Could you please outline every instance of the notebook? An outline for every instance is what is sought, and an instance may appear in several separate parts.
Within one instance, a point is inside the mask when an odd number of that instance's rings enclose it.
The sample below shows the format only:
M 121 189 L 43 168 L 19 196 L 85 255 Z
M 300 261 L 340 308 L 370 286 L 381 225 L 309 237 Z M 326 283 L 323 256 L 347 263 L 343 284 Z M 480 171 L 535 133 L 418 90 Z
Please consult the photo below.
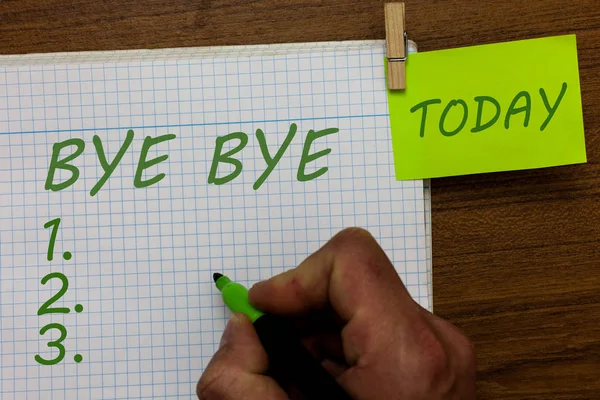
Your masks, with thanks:
M 384 248 L 414 299 L 431 311 L 431 249 L 429 187 L 428 181 L 395 181 L 383 63 L 385 48 L 384 41 L 348 42 L 0 56 L 0 399 L 107 399 L 188 398 L 194 395 L 195 384 L 216 349 L 228 315 L 210 275 L 217 270 L 248 286 L 297 265 L 341 229 L 355 225 L 369 230 Z

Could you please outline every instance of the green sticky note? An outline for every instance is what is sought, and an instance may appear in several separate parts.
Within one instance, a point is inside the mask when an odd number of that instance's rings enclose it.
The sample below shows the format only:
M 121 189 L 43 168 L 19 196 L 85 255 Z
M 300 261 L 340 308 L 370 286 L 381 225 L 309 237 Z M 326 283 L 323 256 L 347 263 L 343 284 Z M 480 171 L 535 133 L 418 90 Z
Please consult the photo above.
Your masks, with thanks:
M 560 36 L 413 54 L 408 55 L 406 67 L 407 88 L 403 91 L 388 91 L 388 97 L 396 176 L 398 180 L 431 178 L 489 172 L 537 168 L 586 162 L 586 155 L 575 35 Z

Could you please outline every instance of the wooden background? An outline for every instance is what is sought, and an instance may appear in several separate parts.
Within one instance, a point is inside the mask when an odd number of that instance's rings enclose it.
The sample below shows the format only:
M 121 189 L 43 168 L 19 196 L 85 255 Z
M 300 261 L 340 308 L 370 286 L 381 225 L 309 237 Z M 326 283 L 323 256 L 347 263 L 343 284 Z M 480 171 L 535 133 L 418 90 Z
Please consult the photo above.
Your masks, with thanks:
M 600 395 L 600 5 L 599 0 L 511 0 L 493 1 L 471 0 L 406 0 L 408 36 L 417 42 L 422 51 L 571 33 L 577 33 L 588 159 L 588 164 L 539 170 L 433 180 L 434 304 L 436 313 L 461 327 L 474 341 L 478 355 L 478 399 L 599 399 Z M 17 53 L 295 42 L 384 38 L 383 1 L 370 0 L 106 0 L 1 0 L 0 5 L 0 53 Z

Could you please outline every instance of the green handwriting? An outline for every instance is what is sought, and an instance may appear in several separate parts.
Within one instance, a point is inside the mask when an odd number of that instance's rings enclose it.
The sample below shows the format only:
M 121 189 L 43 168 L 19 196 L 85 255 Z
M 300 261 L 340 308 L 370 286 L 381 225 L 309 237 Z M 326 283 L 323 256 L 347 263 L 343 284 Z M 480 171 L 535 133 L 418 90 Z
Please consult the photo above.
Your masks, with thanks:
M 59 272 L 53 272 L 43 277 L 40 284 L 45 285 L 51 278 L 57 278 L 61 281 L 62 285 L 58 292 L 45 302 L 39 309 L 37 313 L 38 317 L 40 315 L 58 313 L 68 313 L 70 312 L 69 308 L 63 307 L 54 308 L 50 307 L 53 303 L 60 299 L 67 291 L 69 286 L 67 277 L 63 274 Z
M 469 111 L 469 104 L 464 99 L 452 99 L 444 106 L 438 120 L 438 130 L 443 136 L 450 137 L 455 136 L 463 130 L 468 121 Z M 489 96 L 475 96 L 476 110 L 475 125 L 469 130 L 473 133 L 479 133 L 494 126 L 501 117 L 502 109 L 500 102 L 496 98 Z M 522 127 L 527 128 L 534 110 L 532 97 L 529 92 L 524 90 L 519 92 L 514 96 L 506 109 L 503 126 L 507 131 L 517 124 L 510 125 L 516 116 L 523 115 Z M 567 90 L 567 83 L 563 82 L 555 101 L 551 105 L 544 87 L 539 89 L 539 94 L 545 110 L 546 114 L 539 128 L 540 131 L 544 131 L 556 113 Z M 429 107 L 443 103 L 440 98 L 426 100 L 417 104 L 410 109 L 410 113 L 421 111 L 420 137 L 424 137 L 428 121 L 431 114 L 428 113 Z M 487 120 L 484 123 L 484 115 L 488 115 Z M 493 108 L 493 115 L 489 115 Z M 535 110 L 541 109 L 538 106 Z
M 109 178 L 114 171 L 132 142 L 134 137 L 134 130 L 129 130 L 123 144 L 120 148 L 112 163 L 108 163 L 102 144 L 101 140 L 96 134 L 93 138 L 93 141 L 98 157 L 100 164 L 104 171 L 103 175 L 97 183 L 91 188 L 90 194 L 92 197 L 99 191 Z
M 208 184 L 221 185 L 230 182 L 239 176 L 244 168 L 240 159 L 232 157 L 244 149 L 248 142 L 248 135 L 243 132 L 235 132 L 224 136 L 217 137 L 215 143 L 215 149 L 208 178 Z M 307 164 L 314 162 L 318 159 L 331 153 L 332 149 L 328 148 L 310 154 L 313 142 L 322 137 L 339 132 L 339 128 L 329 128 L 319 131 L 310 130 L 306 136 L 297 172 L 297 180 L 303 182 L 315 179 L 323 175 L 328 171 L 328 167 L 324 166 L 308 174 L 305 171 Z M 257 129 L 256 135 L 266 167 L 264 171 L 260 174 L 253 185 L 253 190 L 258 190 L 264 183 L 273 171 L 289 147 L 297 132 L 297 124 L 291 124 L 287 134 L 281 145 L 272 157 L 269 151 L 265 133 L 262 129 Z M 233 166 L 234 170 L 220 177 L 218 173 L 219 164 L 229 164 Z M 229 150 L 223 153 L 224 145 L 232 140 L 235 146 Z
M 282 145 L 273 158 L 271 158 L 266 141 L 265 134 L 261 129 L 257 129 L 256 134 L 263 157 L 267 164 L 267 168 L 258 178 L 253 186 L 254 191 L 260 188 L 260 187 L 268 177 L 282 157 L 295 135 L 297 130 L 297 124 L 291 124 L 289 131 Z
M 45 185 L 45 190 L 60 191 L 74 185 L 80 175 L 79 168 L 71 163 L 83 153 L 85 146 L 83 139 L 72 138 L 53 145 L 51 158 Z M 133 182 L 134 187 L 141 188 L 151 186 L 161 181 L 165 177 L 165 173 L 160 173 L 148 179 L 142 179 L 145 170 L 167 160 L 169 156 L 165 154 L 148 160 L 148 154 L 151 148 L 159 144 L 176 138 L 175 134 L 166 134 L 156 137 L 146 137 L 143 142 Z M 132 144 L 134 137 L 134 130 L 128 130 L 124 141 L 111 163 L 108 160 L 101 139 L 96 134 L 92 139 L 99 163 L 103 171 L 102 175 L 90 191 L 92 198 L 100 191 L 117 167 Z M 67 179 L 55 183 L 55 174 L 58 169 L 67 171 L 72 174 Z M 63 150 L 74 145 L 76 150 L 60 159 Z
M 238 155 L 247 145 L 250 137 L 244 132 L 235 132 L 216 137 L 214 153 L 208 175 L 208 184 L 223 185 L 236 179 L 243 171 L 242 158 Z M 85 151 L 84 139 L 72 138 L 53 145 L 45 186 L 45 190 L 60 191 L 70 187 L 76 183 L 80 175 L 80 169 L 72 163 Z M 318 131 L 310 130 L 305 137 L 296 177 L 299 182 L 311 181 L 327 173 L 328 169 L 327 165 L 318 167 L 312 172 L 306 172 L 307 166 L 330 154 L 332 148 L 327 148 L 311 153 L 312 143 L 323 137 L 339 132 L 339 128 L 328 128 Z M 176 138 L 175 134 L 165 134 L 157 137 L 147 136 L 143 142 L 133 181 L 134 188 L 145 188 L 156 184 L 165 178 L 165 173 L 159 173 L 147 179 L 143 178 L 145 170 L 168 160 L 168 153 L 154 158 L 148 158 L 149 152 L 153 147 Z M 284 139 L 274 153 L 270 152 L 266 133 L 261 129 L 256 129 L 256 138 L 266 167 L 255 180 L 252 188 L 257 191 L 268 179 L 290 147 L 297 134 L 297 125 L 292 122 Z M 124 140 L 111 162 L 108 160 L 102 140 L 95 134 L 92 140 L 102 174 L 90 191 L 90 196 L 96 196 L 108 181 L 132 145 L 135 134 L 130 128 L 127 132 Z M 53 247 L 58 224 L 52 233 L 48 251 L 48 260 L 52 260 Z M 56 181 L 56 170 L 63 170 L 71 173 L 66 179 Z M 424 107 L 423 116 L 423 125 L 426 118 L 426 106 L 435 103 L 431 101 L 418 107 Z M 231 168 L 226 172 L 219 173 L 219 167 L 227 163 Z M 60 219 L 47 222 L 47 227 L 60 223 Z M 72 147 L 71 154 L 62 154 Z M 439 123 L 443 130 L 443 124 Z
M 39 355 L 35 355 L 35 360 L 39 363 L 43 365 L 53 365 L 57 364 L 64 359 L 66 353 L 66 349 L 62 343 L 67 337 L 67 329 L 63 325 L 56 323 L 50 323 L 41 328 L 40 333 L 43 336 L 48 330 L 53 329 L 57 329 L 60 333 L 60 337 L 56 340 L 48 342 L 47 347 L 52 348 L 58 349 L 59 353 L 54 359 L 44 359 Z
M 52 272 L 41 278 L 41 284 L 46 285 L 51 279 L 58 279 L 61 283 L 59 290 L 40 306 L 37 312 L 38 316 L 70 313 L 69 307 L 52 307 L 54 303 L 61 299 L 67 293 L 69 286 L 68 278 L 62 272 Z M 42 337 L 48 330 L 55 329 L 60 332 L 60 336 L 57 340 L 49 341 L 47 345 L 50 349 L 55 348 L 58 350 L 58 354 L 55 358 L 49 359 L 44 358 L 37 353 L 34 357 L 35 361 L 40 364 L 49 366 L 57 364 L 63 360 L 67 351 L 62 343 L 67 338 L 67 330 L 61 323 L 50 323 L 41 328 L 39 332 Z M 55 218 L 44 224 L 44 228 L 52 228 L 48 248 L 47 261 L 52 261 L 57 234 L 61 220 L 60 218 Z M 84 306 L 77 303 L 74 307 L 75 312 L 79 313 L 83 312 Z M 70 260 L 72 256 L 71 252 L 65 251 L 63 255 L 64 260 Z M 79 354 L 75 354 L 74 361 L 78 363 L 82 361 L 83 357 Z
M 61 220 L 60 218 L 56 218 L 54 219 L 49 221 L 44 224 L 44 228 L 48 229 L 46 228 L 52 227 L 47 253 L 47 260 L 52 262 L 53 258 L 54 247 L 58 230 Z
M 340 131 L 336 128 L 330 128 L 319 131 L 310 130 L 304 143 L 302 155 L 298 169 L 297 176 L 297 180 L 303 182 L 315 179 L 323 175 L 328 171 L 328 167 L 325 166 L 309 174 L 305 174 L 305 169 L 307 164 L 327 155 L 331 153 L 331 149 L 327 148 L 311 154 L 309 154 L 312 143 L 317 139 Z
M 216 144 L 214 156 L 209 174 L 208 181 L 209 184 L 213 183 L 216 185 L 221 185 L 231 181 L 242 173 L 243 166 L 240 160 L 230 157 L 242 150 L 248 142 L 248 136 L 243 132 L 234 132 L 227 135 L 216 138 Z M 234 166 L 234 171 L 223 177 L 217 177 L 217 169 L 219 163 L 227 163 Z M 231 140 L 239 140 L 239 143 L 232 149 L 223 154 L 221 154 L 224 144 Z
M 149 136 L 146 137 L 143 143 L 140 159 L 136 171 L 134 182 L 134 186 L 137 188 L 144 188 L 155 184 L 162 180 L 165 176 L 165 174 L 161 173 L 147 180 L 142 180 L 142 175 L 144 170 L 169 159 L 167 154 L 148 160 L 146 158 L 151 147 L 160 143 L 171 140 L 176 138 L 176 135 L 172 134 L 168 134 L 153 138 Z

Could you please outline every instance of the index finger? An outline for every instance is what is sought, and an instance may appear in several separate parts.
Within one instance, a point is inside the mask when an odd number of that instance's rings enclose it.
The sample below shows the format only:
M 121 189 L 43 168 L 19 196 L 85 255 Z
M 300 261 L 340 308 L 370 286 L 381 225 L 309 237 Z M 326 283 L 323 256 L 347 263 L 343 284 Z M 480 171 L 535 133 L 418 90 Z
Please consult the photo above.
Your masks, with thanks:
M 356 228 L 342 230 L 319 250 L 310 256 L 296 268 L 285 272 L 268 280 L 254 285 L 249 292 L 250 301 L 263 311 L 283 315 L 298 315 L 330 305 L 344 320 L 349 321 L 358 313 L 376 315 L 379 322 L 383 316 L 390 313 L 410 319 L 420 311 L 410 296 L 390 261 L 374 238 L 365 230 Z

